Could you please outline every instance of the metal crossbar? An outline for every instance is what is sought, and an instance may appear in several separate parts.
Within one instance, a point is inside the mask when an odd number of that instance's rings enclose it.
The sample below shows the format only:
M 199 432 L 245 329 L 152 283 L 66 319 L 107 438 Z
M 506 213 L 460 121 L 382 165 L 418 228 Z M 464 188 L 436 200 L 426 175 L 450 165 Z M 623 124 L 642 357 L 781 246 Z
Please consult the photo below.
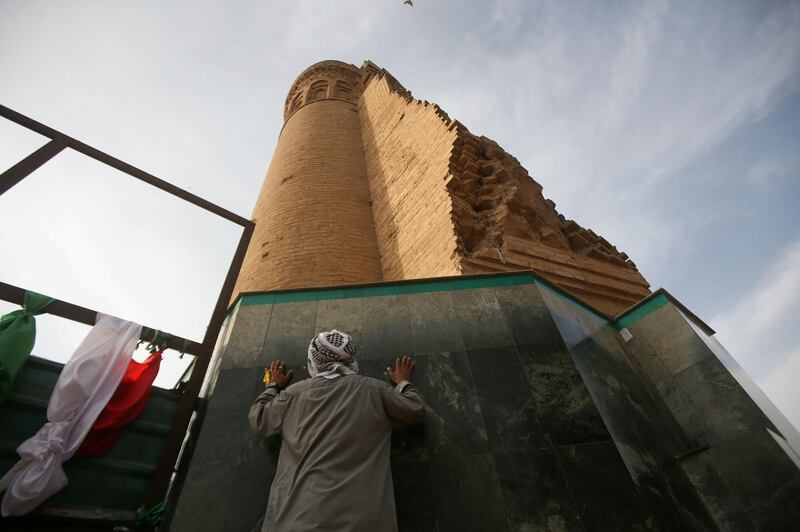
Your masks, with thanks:
M 53 298 L 53 301 L 46 306 L 45 313 L 92 326 L 96 323 L 96 319 L 98 312 L 75 304 Z M 169 333 L 166 338 L 160 338 L 160 345 L 187 354 L 197 356 L 201 351 L 202 345 L 196 342 Z M 26 290 L 22 288 L 0 281 L 0 299 L 18 305 L 23 305 Z M 144 340 L 152 338 L 159 332 L 164 332 L 155 328 L 143 326 L 140 338 Z
M 168 347 L 196 355 L 195 365 L 182 397 L 168 436 L 161 460 L 151 481 L 145 504 L 150 506 L 164 499 L 191 416 L 197 405 L 197 401 L 215 343 L 222 325 L 255 224 L 251 221 L 97 149 L 0 104 L 0 116 L 50 139 L 46 144 L 29 155 L 0 175 L 0 196 L 12 188 L 66 148 L 72 149 L 227 220 L 241 226 L 243 230 L 209 321 L 202 343 L 191 342 L 173 335 L 168 342 Z M 93 326 L 97 312 L 71 303 L 56 300 L 47 307 L 45 312 Z M 20 304 L 24 296 L 24 289 L 0 282 L 0 299 Z M 155 331 L 148 328 L 151 335 Z

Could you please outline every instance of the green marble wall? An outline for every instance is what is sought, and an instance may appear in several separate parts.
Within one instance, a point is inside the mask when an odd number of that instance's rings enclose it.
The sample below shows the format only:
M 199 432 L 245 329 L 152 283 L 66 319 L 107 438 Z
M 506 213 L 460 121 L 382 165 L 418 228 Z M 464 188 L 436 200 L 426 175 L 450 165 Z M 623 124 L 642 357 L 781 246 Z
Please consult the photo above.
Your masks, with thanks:
M 197 425 L 178 480 L 180 491 L 169 530 L 251 530 L 263 515 L 280 444 L 279 440 L 264 440 L 249 433 L 246 417 L 249 405 L 262 388 L 261 378 L 268 361 L 282 357 L 300 378 L 306 377 L 306 347 L 314 333 L 334 327 L 352 333 L 359 343 L 361 372 L 379 379 L 395 355 L 412 354 L 418 362 L 414 379 L 431 408 L 425 425 L 413 427 L 397 426 L 393 435 L 392 466 L 400 530 L 492 530 L 703 530 L 734 529 L 721 525 L 710 498 L 699 494 L 713 491 L 684 466 L 684 456 L 696 454 L 696 445 L 636 354 L 607 321 L 528 275 L 490 278 L 445 280 L 355 289 L 246 296 L 233 311 L 218 349 L 207 386 L 208 399 L 201 424 Z
M 721 345 L 683 314 L 675 304 L 668 301 L 627 327 L 633 336 L 629 344 L 643 371 L 654 385 L 656 395 L 660 397 L 678 424 L 677 433 L 688 442 L 687 450 L 677 461 L 696 487 L 698 493 L 723 530 L 800 530 L 800 510 L 797 503 L 800 499 L 800 437 L 797 431 L 772 404 Z

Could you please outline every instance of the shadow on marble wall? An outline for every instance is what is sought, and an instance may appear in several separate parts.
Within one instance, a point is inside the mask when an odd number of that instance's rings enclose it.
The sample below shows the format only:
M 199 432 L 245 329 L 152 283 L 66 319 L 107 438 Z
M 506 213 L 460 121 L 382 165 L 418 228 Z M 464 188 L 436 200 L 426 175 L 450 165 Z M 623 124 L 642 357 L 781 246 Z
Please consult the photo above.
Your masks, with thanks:
M 708 508 L 735 524 L 738 516 L 723 475 L 709 473 L 699 458 L 711 455 L 696 452 L 698 439 L 689 434 L 657 389 L 667 377 L 655 383 L 648 377 L 652 363 L 630 352 L 607 322 L 575 304 L 532 283 L 515 286 L 244 305 L 237 305 L 220 348 L 216 381 L 209 384 L 208 405 L 170 530 L 249 530 L 264 512 L 280 442 L 252 436 L 247 426 L 247 409 L 262 387 L 263 367 L 278 357 L 286 361 L 298 379 L 307 378 L 306 349 L 313 334 L 333 327 L 351 333 L 358 343 L 361 373 L 384 380 L 384 370 L 397 355 L 414 354 L 417 364 L 414 381 L 426 398 L 430 411 L 424 426 L 397 426 L 393 432 L 391 461 L 400 530 L 717 530 Z M 717 494 L 717 499 L 697 496 L 698 489 Z

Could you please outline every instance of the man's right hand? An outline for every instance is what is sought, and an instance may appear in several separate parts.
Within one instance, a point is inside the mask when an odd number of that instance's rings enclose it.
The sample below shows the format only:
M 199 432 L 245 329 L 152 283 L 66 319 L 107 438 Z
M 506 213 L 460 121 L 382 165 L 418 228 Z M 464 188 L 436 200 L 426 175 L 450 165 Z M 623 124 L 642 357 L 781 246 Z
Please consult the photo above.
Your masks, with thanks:
M 266 384 L 276 384 L 279 390 L 281 390 L 287 387 L 293 376 L 293 372 L 290 368 L 286 373 L 284 361 L 278 360 L 271 363 L 269 370 L 269 382 Z
M 386 372 L 390 380 L 396 385 L 403 381 L 409 381 L 411 377 L 414 367 L 414 360 L 408 356 L 403 356 L 403 357 L 395 359 L 395 368 L 393 371 L 390 366 L 386 368 Z

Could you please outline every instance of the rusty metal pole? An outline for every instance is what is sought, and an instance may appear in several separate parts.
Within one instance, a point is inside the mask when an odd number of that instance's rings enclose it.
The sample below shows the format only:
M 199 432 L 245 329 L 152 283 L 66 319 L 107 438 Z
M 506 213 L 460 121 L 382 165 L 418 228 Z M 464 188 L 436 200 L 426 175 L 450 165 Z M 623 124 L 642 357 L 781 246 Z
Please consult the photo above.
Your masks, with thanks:
M 67 147 L 67 143 L 62 139 L 58 138 L 50 141 L 4 172 L 0 176 L 0 196 L 6 192 Z
M 152 506 L 164 500 L 173 472 L 177 469 L 177 462 L 192 414 L 197 407 L 197 400 L 210 362 L 211 356 L 233 292 L 254 228 L 255 223 L 249 222 L 243 232 L 219 295 L 194 367 L 172 424 L 162 456 L 151 481 L 145 501 L 146 506 Z

